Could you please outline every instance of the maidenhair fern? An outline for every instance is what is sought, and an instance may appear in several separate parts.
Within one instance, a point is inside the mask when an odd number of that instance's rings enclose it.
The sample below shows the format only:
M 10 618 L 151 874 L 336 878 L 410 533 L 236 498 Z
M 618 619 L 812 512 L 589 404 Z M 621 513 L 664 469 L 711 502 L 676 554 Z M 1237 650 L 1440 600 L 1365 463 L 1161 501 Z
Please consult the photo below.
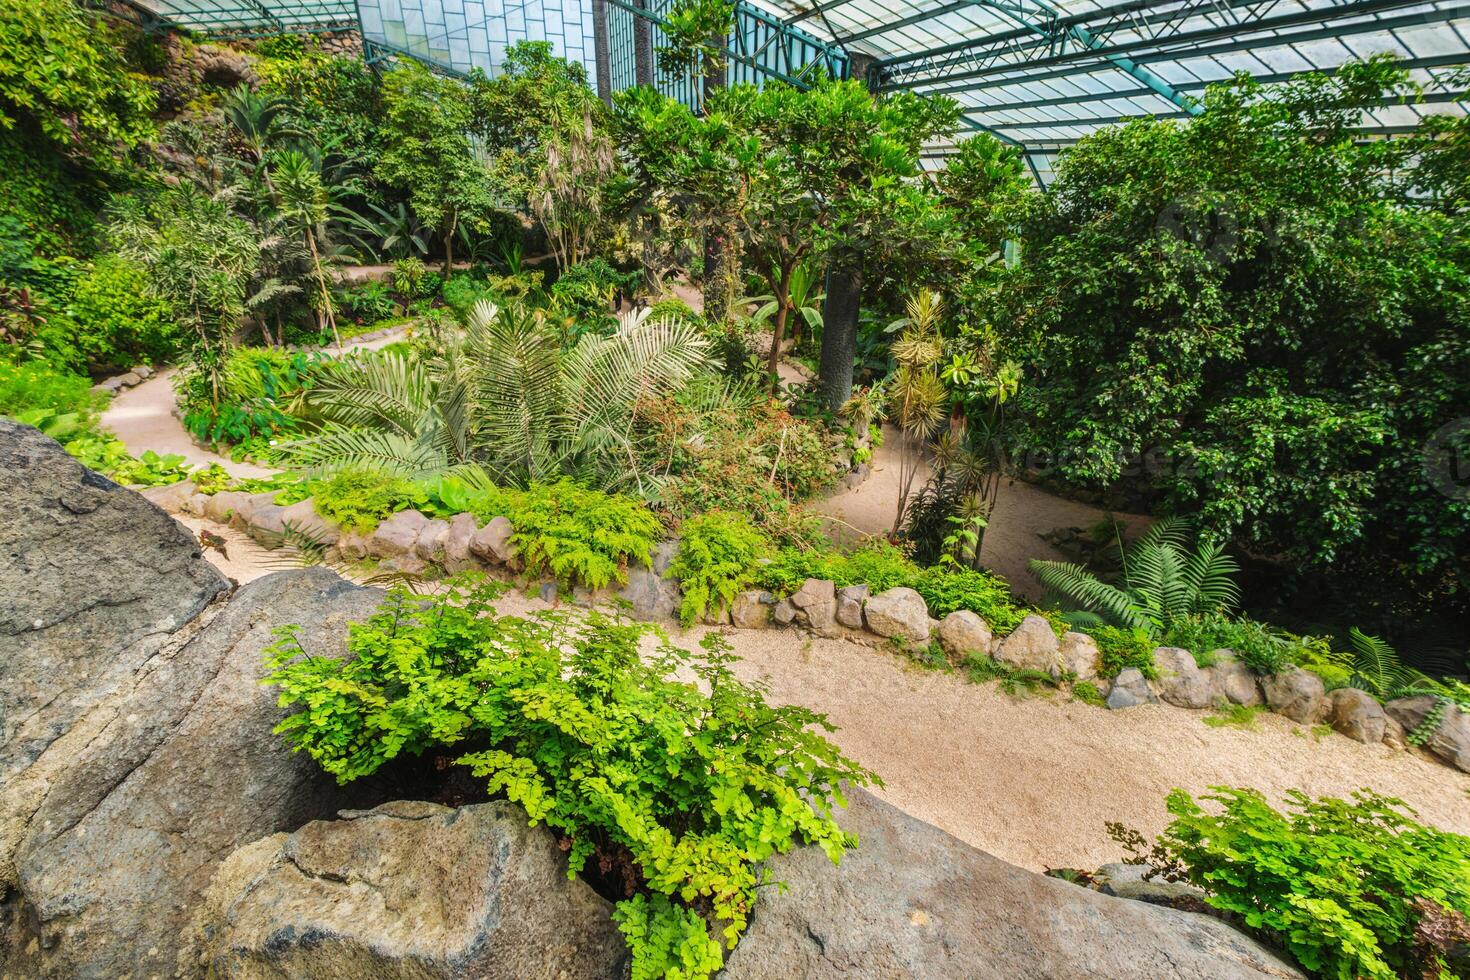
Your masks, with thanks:
M 490 606 L 498 592 L 480 576 L 468 576 L 429 598 L 394 589 L 381 610 L 348 632 L 348 658 L 313 656 L 298 643 L 294 627 L 283 628 L 267 655 L 268 677 L 291 712 L 276 729 L 343 783 L 371 774 L 396 757 L 448 755 L 482 779 L 491 794 L 520 803 L 532 824 L 545 823 L 567 843 L 569 876 L 588 865 L 629 869 L 620 883 L 630 897 L 619 902 L 614 916 L 632 952 L 632 976 L 706 978 L 715 972 L 746 927 L 761 877 L 758 865 L 800 843 L 817 845 L 835 862 L 856 842 L 833 819 L 845 786 L 874 783 L 877 777 L 843 756 L 821 732 L 832 730 L 824 716 L 798 706 L 770 706 L 763 690 L 735 678 L 726 640 L 712 633 L 697 654 L 662 643 L 654 653 L 639 649 L 654 629 L 592 614 L 584 623 L 551 614 L 529 618 L 495 616 Z

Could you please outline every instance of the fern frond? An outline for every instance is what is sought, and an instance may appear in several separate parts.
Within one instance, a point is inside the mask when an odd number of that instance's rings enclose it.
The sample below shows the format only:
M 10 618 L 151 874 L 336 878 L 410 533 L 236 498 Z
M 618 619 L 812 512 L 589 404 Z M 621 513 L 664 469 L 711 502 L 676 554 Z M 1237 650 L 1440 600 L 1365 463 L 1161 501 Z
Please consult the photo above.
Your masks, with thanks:
M 1101 616 L 1118 625 L 1128 628 L 1147 627 L 1150 621 L 1135 605 L 1134 597 L 1122 590 L 1102 582 L 1080 565 L 1070 563 L 1037 559 L 1031 561 L 1029 566 L 1032 573 L 1045 588 L 1069 600 L 1078 607 Z

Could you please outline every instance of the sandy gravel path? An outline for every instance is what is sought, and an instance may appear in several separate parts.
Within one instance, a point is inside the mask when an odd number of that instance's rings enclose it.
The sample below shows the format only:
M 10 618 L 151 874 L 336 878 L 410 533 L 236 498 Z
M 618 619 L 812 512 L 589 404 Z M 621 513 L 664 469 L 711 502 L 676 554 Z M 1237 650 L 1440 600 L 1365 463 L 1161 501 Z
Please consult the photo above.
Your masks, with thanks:
M 204 467 L 218 464 L 236 478 L 258 478 L 272 475 L 277 471 L 251 462 L 237 462 L 196 444 L 176 414 L 177 400 L 172 381 L 177 368 L 165 368 L 135 387 L 117 392 L 101 416 L 101 425 L 115 434 L 135 457 L 150 449 L 162 455 L 175 454 L 183 456 L 190 465 Z M 334 355 L 349 351 L 376 350 L 401 339 L 407 331 L 405 327 L 392 333 L 366 341 L 346 341 L 341 348 L 329 346 L 322 351 Z
M 1001 483 L 994 513 L 984 536 L 981 559 L 984 566 L 1004 577 L 1018 594 L 1035 602 L 1041 598 L 1041 587 L 1031 576 L 1027 565 L 1032 558 L 1061 560 L 1067 557 L 1039 536 L 1058 528 L 1091 526 L 1103 518 L 1107 511 L 1057 496 L 1031 484 L 1007 479 Z M 900 438 L 896 429 L 885 424 L 883 444 L 874 451 L 867 480 L 852 489 L 842 489 L 809 505 L 812 511 L 834 519 L 828 524 L 829 535 L 840 544 L 849 545 L 866 536 L 888 534 L 892 527 L 900 486 Z M 1143 515 L 1113 514 L 1133 531 L 1140 530 L 1150 519 Z M 913 482 L 912 492 L 917 493 L 932 474 L 926 462 Z
M 1252 731 L 1207 727 L 1205 713 L 1155 705 L 1115 712 L 1061 699 L 1012 699 L 992 684 L 973 685 L 956 675 L 920 670 L 884 649 L 842 639 L 818 639 L 793 631 L 732 631 L 728 634 L 739 658 L 738 675 L 767 684 L 773 701 L 805 705 L 827 714 L 840 730 L 834 737 L 844 751 L 882 776 L 887 787 L 879 794 L 914 815 L 1004 859 L 1037 870 L 1053 867 L 1093 868 L 1122 856 L 1103 826 L 1114 819 L 1153 836 L 1167 823 L 1163 797 L 1176 785 L 1196 794 L 1219 784 L 1257 787 L 1275 800 L 1294 787 L 1315 795 L 1344 796 L 1363 786 L 1406 800 L 1430 825 L 1470 835 L 1470 777 L 1430 760 L 1376 746 L 1365 746 L 1333 733 L 1320 737 L 1276 715 L 1261 715 Z M 237 532 L 182 517 L 193 530 L 204 525 L 227 538 L 228 559 L 206 550 L 209 559 L 242 583 L 282 567 L 268 553 Z M 551 606 L 513 591 L 496 603 L 503 614 L 527 614 Z M 704 628 L 675 634 L 679 644 L 694 649 Z

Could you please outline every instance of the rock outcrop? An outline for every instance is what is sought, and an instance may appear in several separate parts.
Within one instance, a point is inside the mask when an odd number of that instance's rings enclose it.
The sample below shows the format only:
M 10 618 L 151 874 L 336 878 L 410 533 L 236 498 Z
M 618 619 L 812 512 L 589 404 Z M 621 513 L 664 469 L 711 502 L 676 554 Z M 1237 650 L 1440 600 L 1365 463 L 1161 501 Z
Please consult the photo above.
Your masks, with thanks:
M 1034 615 L 1027 615 L 1012 633 L 997 643 L 994 653 L 994 658 L 1015 668 L 1048 672 L 1054 667 L 1060 665 L 1060 642 L 1051 624 L 1044 618 Z
M 1436 708 L 1437 697 L 1433 695 L 1418 695 L 1390 701 L 1384 708 L 1390 719 L 1398 724 L 1404 733 L 1418 733 L 1423 747 L 1446 763 L 1464 772 L 1470 772 L 1470 714 L 1451 704 L 1442 706 L 1438 725 L 1429 732 L 1422 731 Z
M 1215 918 L 1113 897 L 1021 869 L 981 852 L 863 792 L 849 792 L 850 810 L 838 815 L 845 828 L 857 834 L 861 844 L 835 867 L 818 848 L 801 848 L 770 862 L 771 877 L 787 883 L 788 889 L 762 888 L 749 931 L 729 958 L 724 978 L 735 980 L 799 977 L 809 980 L 842 977 L 968 978 L 972 980 L 1171 980 L 1238 980 L 1303 976 L 1262 947 Z
M 31 428 L 0 418 L 0 575 L 0 787 L 4 787 L 70 729 L 90 705 L 125 682 L 158 652 L 188 636 L 191 623 L 213 599 L 230 588 L 226 579 L 202 558 L 197 541 L 167 514 L 137 495 L 82 467 L 51 440 Z
M 896 587 L 868 598 L 864 605 L 864 615 L 868 629 L 879 636 L 917 644 L 928 644 L 930 637 L 930 621 L 927 607 L 921 595 L 913 589 L 905 587 Z
M 1301 668 L 1293 668 L 1287 671 L 1262 678 L 1261 683 L 1268 704 L 1272 710 L 1300 723 L 1309 724 L 1320 721 L 1324 708 L 1325 685 L 1319 676 Z
M 311 822 L 291 834 L 279 834 L 242 847 L 221 864 L 195 922 L 196 943 L 213 978 L 286 978 L 369 977 L 379 980 L 549 977 L 617 980 L 622 975 L 628 951 L 611 918 L 611 905 L 580 880 L 566 878 L 566 857 L 544 827 L 530 827 L 524 809 L 504 801 L 454 809 L 425 802 L 392 802 L 368 811 L 344 812 L 343 819 Z
M 347 621 L 368 615 L 379 596 L 320 568 L 265 577 L 218 604 L 229 584 L 199 556 L 197 543 L 178 524 L 140 496 L 88 472 L 39 433 L 0 421 L 0 537 L 7 559 L 0 567 L 0 683 L 5 722 L 0 744 L 0 922 L 0 976 L 121 977 L 194 973 L 180 935 L 219 861 L 242 844 L 332 813 L 351 801 L 308 759 L 291 753 L 271 730 L 283 713 L 260 683 L 263 651 L 275 626 L 300 622 L 304 641 L 323 653 L 343 649 Z

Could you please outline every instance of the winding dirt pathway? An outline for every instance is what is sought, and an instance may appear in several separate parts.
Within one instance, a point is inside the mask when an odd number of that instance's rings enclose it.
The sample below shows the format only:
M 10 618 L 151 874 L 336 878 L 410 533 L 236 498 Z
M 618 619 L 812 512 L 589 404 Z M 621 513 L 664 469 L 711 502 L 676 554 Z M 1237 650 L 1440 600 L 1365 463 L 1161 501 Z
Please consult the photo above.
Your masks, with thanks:
M 793 630 L 727 630 L 741 678 L 766 684 L 773 702 L 800 704 L 825 713 L 839 729 L 833 738 L 846 753 L 881 776 L 887 785 L 879 794 L 906 811 L 1004 859 L 1038 871 L 1050 867 L 1096 868 L 1123 855 L 1104 830 L 1106 821 L 1119 821 L 1153 837 L 1168 823 L 1163 798 L 1176 786 L 1198 795 L 1214 785 L 1251 786 L 1279 803 L 1287 789 L 1343 797 L 1364 786 L 1407 801 L 1426 823 L 1470 835 L 1470 778 L 1430 759 L 1303 728 L 1275 714 L 1262 714 L 1251 731 L 1205 726 L 1206 714 L 1157 704 L 1114 712 L 1059 698 L 1009 698 L 994 684 L 973 685 L 957 675 L 921 670 L 888 650 L 844 639 L 815 638 Z M 208 549 L 209 560 L 242 583 L 279 569 L 283 563 L 242 534 L 191 518 L 178 518 L 193 530 L 203 526 L 227 538 L 228 559 Z M 554 607 L 538 598 L 511 591 L 496 603 L 501 614 L 524 615 Z M 693 649 L 708 628 L 673 632 L 679 645 Z
M 117 393 L 101 416 L 101 425 L 115 434 L 133 455 L 140 456 L 144 451 L 153 450 L 161 455 L 172 454 L 182 455 L 191 466 L 205 467 L 220 465 L 235 478 L 260 478 L 272 475 L 278 471 L 249 462 L 237 462 L 198 445 L 183 425 L 177 413 L 177 397 L 172 384 L 177 368 L 165 368 L 140 384 Z M 406 328 L 366 341 L 346 341 L 341 348 L 332 345 L 322 349 L 327 354 L 364 350 L 376 350 L 402 339 Z

